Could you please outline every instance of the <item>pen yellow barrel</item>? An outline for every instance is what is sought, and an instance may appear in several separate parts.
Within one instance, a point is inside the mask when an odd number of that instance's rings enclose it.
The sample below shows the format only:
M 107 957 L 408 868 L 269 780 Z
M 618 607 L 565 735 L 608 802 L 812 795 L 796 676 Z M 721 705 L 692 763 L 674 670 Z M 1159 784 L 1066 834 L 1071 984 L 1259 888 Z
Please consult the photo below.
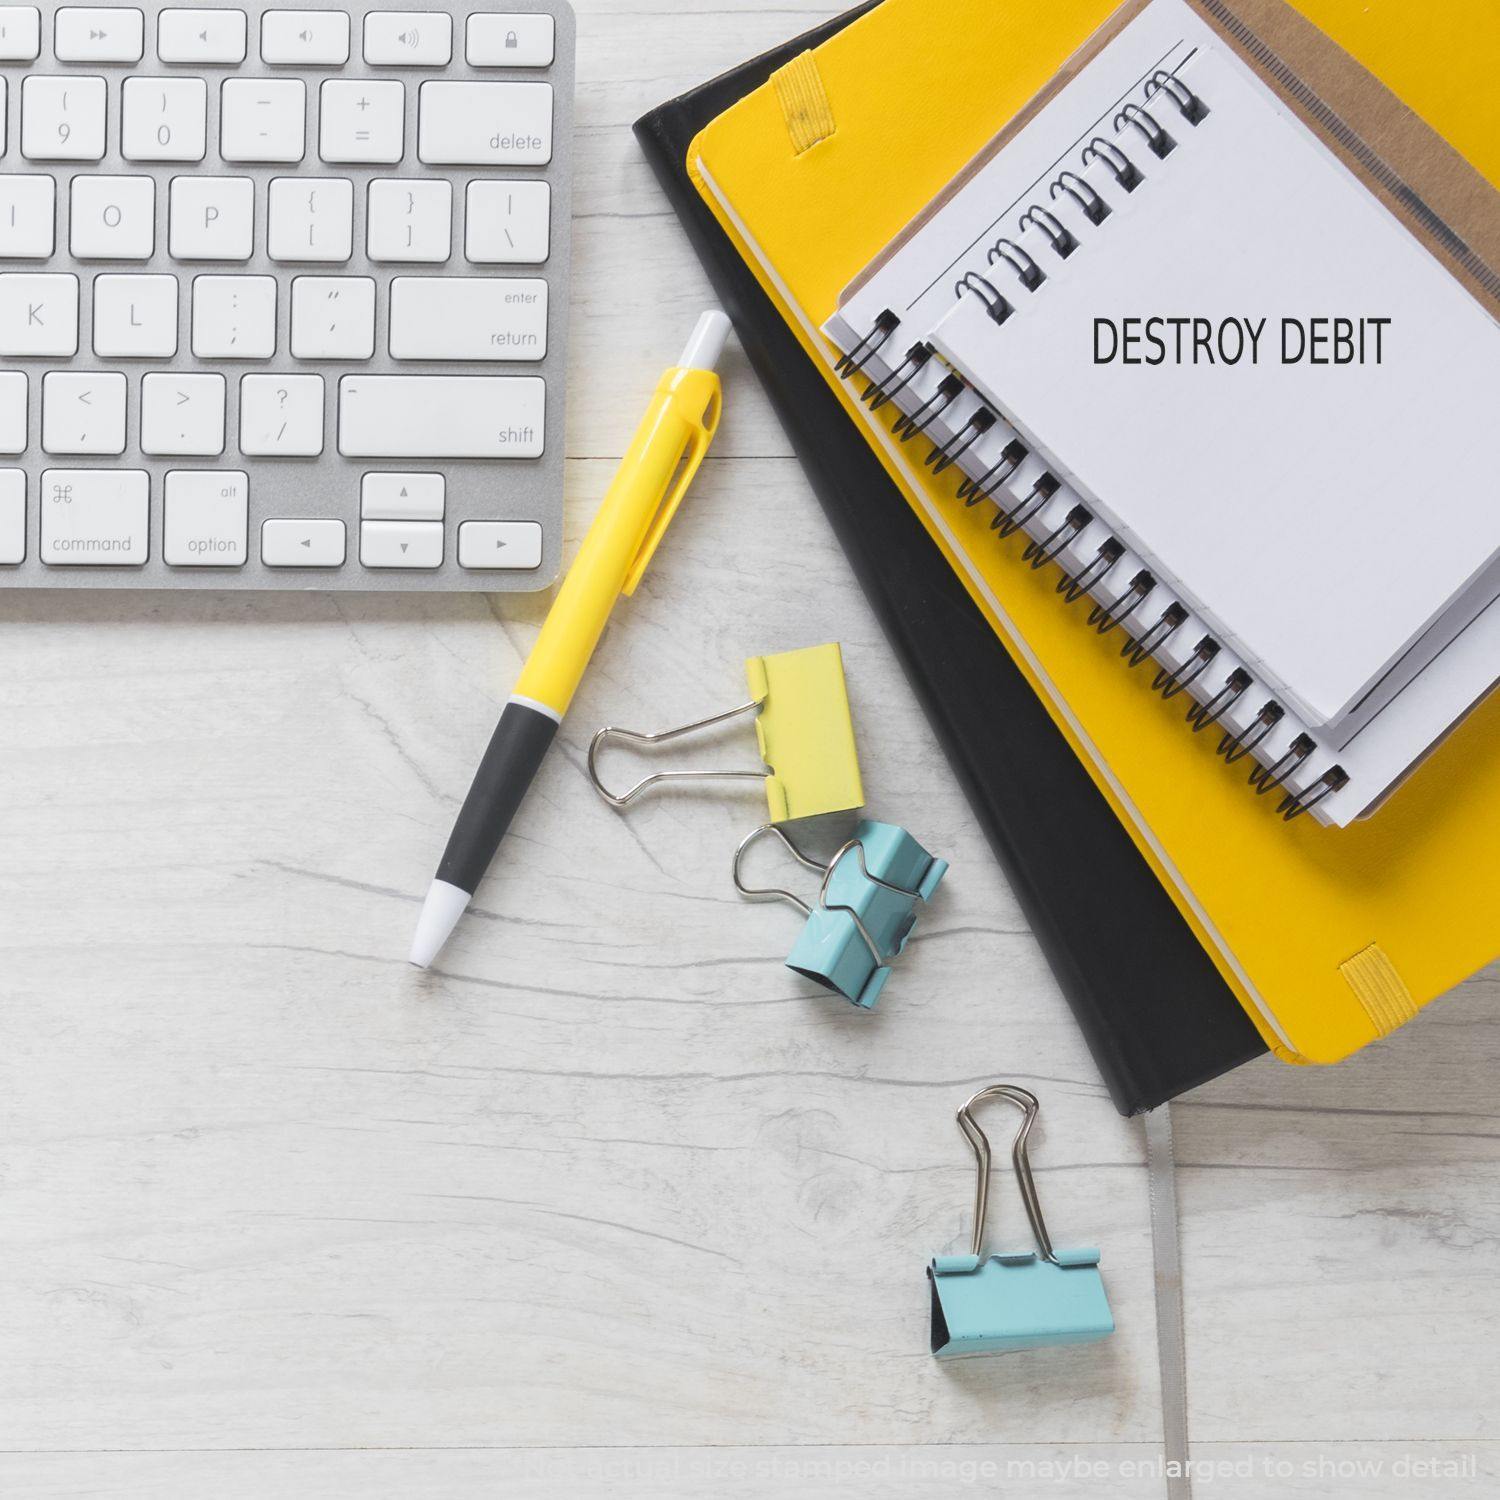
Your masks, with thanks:
M 678 367 L 665 373 L 614 477 L 515 686 L 515 696 L 543 704 L 560 716 L 565 713 L 619 595 L 632 592 L 705 453 L 719 419 L 721 382 L 714 370 Z

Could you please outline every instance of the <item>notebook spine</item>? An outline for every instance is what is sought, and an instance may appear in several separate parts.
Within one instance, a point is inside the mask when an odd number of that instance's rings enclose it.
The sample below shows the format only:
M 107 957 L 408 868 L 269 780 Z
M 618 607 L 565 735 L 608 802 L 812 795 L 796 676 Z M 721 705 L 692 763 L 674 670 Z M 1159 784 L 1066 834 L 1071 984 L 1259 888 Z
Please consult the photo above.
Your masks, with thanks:
M 1281 792 L 1276 811 L 1289 822 L 1310 811 L 1349 782 L 1343 768 L 1335 763 L 1298 789 L 1292 784 L 1319 745 L 1272 696 L 1238 729 L 1224 722 L 1255 696 L 1256 679 L 1207 632 L 1183 653 L 1171 651 L 1193 614 L 1146 568 L 1137 568 L 1122 587 L 1108 588 L 1108 580 L 1130 554 L 1125 542 L 1111 534 L 1081 567 L 1064 571 L 1055 588 L 1069 604 L 1089 600 L 1087 623 L 1105 637 L 1162 598 L 1161 612 L 1141 629 L 1126 632 L 1120 655 L 1133 668 L 1155 658 L 1152 686 L 1167 702 L 1185 692 L 1191 701 L 1185 718 L 1195 734 L 1222 725 L 1216 752 L 1230 765 L 1251 757 L 1249 784 L 1260 796 Z M 867 374 L 861 399 L 872 413 L 893 402 L 901 411 L 890 431 L 903 443 L 929 431 L 967 396 L 976 403 L 965 419 L 949 425 L 948 436 L 933 443 L 923 462 L 936 476 L 956 464 L 964 473 L 955 496 L 969 508 L 985 500 L 996 506 L 990 525 L 1003 539 L 1024 530 L 1028 536 L 1020 556 L 1035 569 L 1062 557 L 1096 520 L 1089 507 L 1075 500 L 1059 517 L 1052 503 L 1065 486 L 1045 466 L 1018 500 L 1003 488 L 1033 455 L 1019 436 L 1011 436 L 993 460 L 980 460 L 987 433 L 1008 425 L 925 340 L 913 342 L 894 360 L 884 352 L 900 331 L 901 318 L 888 308 L 834 367 L 844 380 Z M 1103 226 L 1112 213 L 1105 177 L 1123 194 L 1134 194 L 1149 178 L 1132 153 L 1162 162 L 1178 147 L 1178 140 L 1163 122 L 1165 100 L 1190 130 L 1209 117 L 1210 107 L 1176 75 L 1160 69 L 1145 84 L 1145 103 L 1127 102 L 1113 118 L 1114 140 L 1095 135 L 1080 151 L 1076 170 L 1065 168 L 1048 184 L 1047 202 L 1032 202 L 1017 218 L 1015 236 L 1002 235 L 988 245 L 983 265 L 966 268 L 953 285 L 956 298 L 975 297 L 991 321 L 1002 326 L 1049 280 L 1041 254 L 1065 261 L 1085 242 L 1056 210 L 1066 203 L 1088 226 Z M 1213 683 L 1215 664 L 1230 667 L 1214 690 L 1195 696 L 1193 687 Z M 943 371 L 929 391 L 925 371 Z M 1106 189 L 1103 193 L 1084 175 L 1092 170 Z M 1038 253 L 1019 241 L 1030 238 Z

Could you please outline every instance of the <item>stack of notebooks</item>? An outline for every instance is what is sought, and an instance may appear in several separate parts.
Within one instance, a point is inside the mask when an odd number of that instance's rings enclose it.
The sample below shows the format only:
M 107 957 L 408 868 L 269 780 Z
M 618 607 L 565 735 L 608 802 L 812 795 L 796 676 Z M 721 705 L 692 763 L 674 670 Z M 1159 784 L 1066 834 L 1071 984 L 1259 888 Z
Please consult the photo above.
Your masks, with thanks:
M 638 126 L 1013 877 L 1122 1110 L 1145 1109 L 1268 1046 L 1287 1061 L 1332 1062 L 1390 1030 L 1494 956 L 1500 935 L 1500 703 L 1490 692 L 1500 666 L 1500 328 L 1500 159 L 1493 96 L 1442 89 L 1452 48 L 1414 0 L 1371 17 L 1336 0 L 1303 0 L 1327 33 L 1280 0 L 882 0 L 653 114 Z M 1500 58 L 1500 18 L 1473 15 L 1468 54 Z M 1420 119 L 1354 57 L 1380 64 L 1429 117 Z

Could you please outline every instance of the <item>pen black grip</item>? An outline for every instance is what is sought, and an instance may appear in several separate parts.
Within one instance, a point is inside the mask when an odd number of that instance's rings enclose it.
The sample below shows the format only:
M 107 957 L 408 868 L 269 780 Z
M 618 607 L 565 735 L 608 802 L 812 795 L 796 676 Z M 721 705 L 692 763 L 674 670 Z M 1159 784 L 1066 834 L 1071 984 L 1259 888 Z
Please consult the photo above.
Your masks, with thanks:
M 546 713 L 511 700 L 503 709 L 437 869 L 437 878 L 472 894 L 477 889 L 558 728 L 558 722 Z

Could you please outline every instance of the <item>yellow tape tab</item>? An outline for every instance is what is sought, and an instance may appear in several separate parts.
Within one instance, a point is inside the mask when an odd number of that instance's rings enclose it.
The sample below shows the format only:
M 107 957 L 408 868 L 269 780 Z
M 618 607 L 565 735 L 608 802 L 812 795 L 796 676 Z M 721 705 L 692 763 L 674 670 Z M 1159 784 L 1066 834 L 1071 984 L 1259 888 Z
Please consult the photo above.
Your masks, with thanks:
M 1385 1036 L 1416 1016 L 1418 1006 L 1389 958 L 1378 944 L 1371 944 L 1339 965 L 1339 969 L 1380 1036 Z
M 771 772 L 765 784 L 772 823 L 861 808 L 864 800 L 840 645 L 829 644 L 746 660 L 746 675 L 752 697 L 762 705 L 754 725 L 761 755 Z
M 834 133 L 835 125 L 831 105 L 812 51 L 805 51 L 771 75 L 794 152 L 798 156 Z

